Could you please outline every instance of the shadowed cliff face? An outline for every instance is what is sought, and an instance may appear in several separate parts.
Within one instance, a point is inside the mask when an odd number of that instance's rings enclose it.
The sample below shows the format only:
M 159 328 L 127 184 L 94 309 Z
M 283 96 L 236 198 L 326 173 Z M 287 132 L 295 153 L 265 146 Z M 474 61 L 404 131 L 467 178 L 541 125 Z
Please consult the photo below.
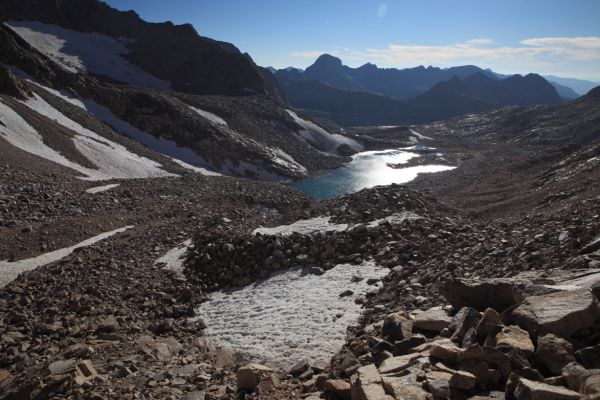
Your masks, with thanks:
M 63 0 L 57 1 L 9 0 L 0 3 L 0 20 L 36 21 L 59 26 L 81 32 L 96 32 L 115 38 L 127 38 L 126 45 L 130 52 L 124 56 L 134 65 L 159 79 L 170 82 L 172 89 L 177 91 L 198 94 L 220 94 L 235 95 L 247 93 L 257 93 L 266 94 L 268 90 L 262 74 L 249 56 L 241 53 L 233 44 L 217 41 L 202 37 L 188 24 L 176 26 L 169 22 L 161 23 L 150 23 L 143 21 L 134 11 L 122 12 L 114 9 L 101 2 L 94 0 Z

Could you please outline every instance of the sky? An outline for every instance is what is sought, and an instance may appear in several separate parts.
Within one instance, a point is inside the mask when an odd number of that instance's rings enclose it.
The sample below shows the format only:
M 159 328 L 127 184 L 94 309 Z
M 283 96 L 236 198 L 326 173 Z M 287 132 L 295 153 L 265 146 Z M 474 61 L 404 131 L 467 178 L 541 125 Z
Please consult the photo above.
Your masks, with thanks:
M 171 21 L 176 24 L 191 23 L 201 35 L 233 43 L 242 51 L 250 54 L 258 65 L 280 68 L 291 66 L 306 68 L 322 53 L 337 55 L 347 65 L 354 67 L 370 62 L 382 67 L 406 68 L 421 65 L 443 67 L 472 64 L 506 74 L 531 72 L 600 81 L 600 0 L 418 0 L 390 0 L 384 1 L 356 0 L 104 0 L 113 7 L 123 10 L 135 10 L 143 19 L 153 22 Z

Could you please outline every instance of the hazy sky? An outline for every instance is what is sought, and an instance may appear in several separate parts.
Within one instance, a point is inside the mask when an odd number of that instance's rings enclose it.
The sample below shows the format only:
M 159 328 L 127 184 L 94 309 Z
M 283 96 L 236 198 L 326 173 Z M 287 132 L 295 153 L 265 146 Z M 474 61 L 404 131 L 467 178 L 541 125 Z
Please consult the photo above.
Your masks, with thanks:
M 500 1 L 474 0 L 391 0 L 385 1 L 349 0 L 106 0 L 110 5 L 123 10 L 133 9 L 144 19 L 154 22 L 170 20 L 176 24 L 191 22 L 201 35 L 233 43 L 244 52 L 248 52 L 258 65 L 280 67 L 292 66 L 307 67 L 320 54 L 325 52 L 339 56 L 348 65 L 357 67 L 369 61 L 381 67 L 410 67 L 420 65 L 430 65 L 444 67 L 467 64 L 474 64 L 503 73 L 522 73 L 533 72 L 600 81 L 600 0 L 504 0 Z

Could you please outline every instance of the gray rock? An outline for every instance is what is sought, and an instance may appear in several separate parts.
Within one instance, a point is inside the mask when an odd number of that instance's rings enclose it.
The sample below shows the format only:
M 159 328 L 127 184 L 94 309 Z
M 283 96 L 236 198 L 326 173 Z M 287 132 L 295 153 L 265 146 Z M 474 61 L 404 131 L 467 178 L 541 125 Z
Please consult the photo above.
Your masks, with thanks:
M 555 386 L 540 382 L 532 381 L 525 378 L 520 378 L 515 389 L 514 395 L 517 400 L 578 400 L 582 397 L 579 393 L 560 386 Z
M 451 279 L 445 281 L 441 291 L 443 295 L 450 304 L 458 309 L 467 306 L 473 307 L 479 311 L 483 311 L 487 308 L 492 308 L 500 312 L 511 306 L 518 305 L 522 299 L 520 292 L 513 281 L 506 279 L 490 279 L 485 281 L 461 279 Z
M 513 320 L 533 334 L 539 334 L 552 333 L 568 339 L 573 333 L 581 329 L 590 327 L 600 315 L 600 305 L 590 291 L 586 289 L 572 291 L 563 291 L 545 295 L 528 297 L 521 305 L 512 312 Z

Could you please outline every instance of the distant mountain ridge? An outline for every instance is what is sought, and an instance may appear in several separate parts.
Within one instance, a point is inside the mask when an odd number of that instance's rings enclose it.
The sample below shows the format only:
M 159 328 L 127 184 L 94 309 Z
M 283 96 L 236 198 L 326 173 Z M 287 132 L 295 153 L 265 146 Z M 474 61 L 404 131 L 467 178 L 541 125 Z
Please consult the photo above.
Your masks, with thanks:
M 500 79 L 491 71 L 472 66 L 467 66 L 446 70 L 431 68 L 419 68 L 411 69 L 406 73 L 416 76 L 421 72 L 430 70 L 430 75 L 414 78 L 411 82 L 425 86 L 449 73 L 454 73 L 466 76 L 460 78 L 455 75 L 447 80 L 440 81 L 421 94 L 407 99 L 401 99 L 376 93 L 366 88 L 375 88 L 375 78 L 370 82 L 363 78 L 368 75 L 363 71 L 371 70 L 374 77 L 384 74 L 399 76 L 400 70 L 380 70 L 370 63 L 354 70 L 341 64 L 340 60 L 330 56 L 321 56 L 318 61 L 304 72 L 291 69 L 277 71 L 277 76 L 290 104 L 315 117 L 328 118 L 342 126 L 367 125 L 415 124 L 445 119 L 467 113 L 485 111 L 509 105 L 561 104 L 563 100 L 554 87 L 538 74 L 516 75 Z M 407 78 L 400 81 L 389 81 L 390 91 L 408 87 Z M 359 75 L 350 75 L 357 69 L 362 71 L 361 80 L 355 78 Z

